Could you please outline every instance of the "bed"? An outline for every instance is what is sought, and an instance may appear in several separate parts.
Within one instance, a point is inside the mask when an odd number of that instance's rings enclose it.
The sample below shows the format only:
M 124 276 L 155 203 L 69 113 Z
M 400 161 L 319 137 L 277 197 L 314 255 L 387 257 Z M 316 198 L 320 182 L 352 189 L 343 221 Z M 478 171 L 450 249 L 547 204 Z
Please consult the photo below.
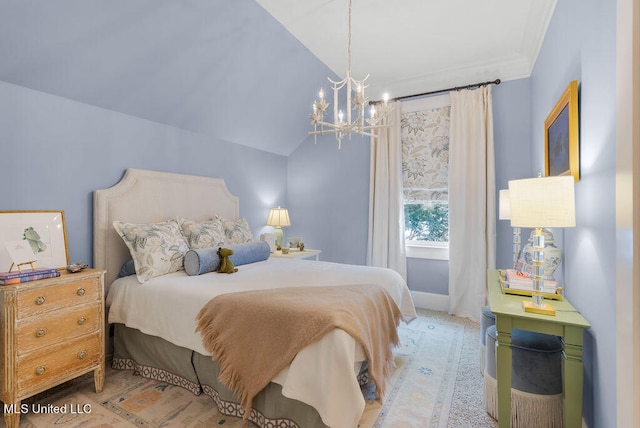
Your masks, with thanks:
M 113 326 L 106 353 L 113 353 L 113 368 L 135 370 L 144 376 L 175 384 L 198 394 L 208 394 L 222 414 L 245 418 L 261 427 L 355 427 L 366 404 L 359 387 L 367 382 L 367 363 L 364 349 L 352 336 L 337 327 L 306 347 L 253 398 L 249 411 L 245 413 L 236 395 L 218 380 L 220 368 L 196 331 L 196 317 L 210 298 L 235 292 L 279 288 L 372 285 L 384 288 L 400 310 L 404 321 L 409 323 L 416 315 L 408 288 L 400 275 L 388 269 L 315 261 L 272 258 L 239 266 L 239 272 L 232 275 L 209 273 L 190 276 L 183 270 L 153 277 L 141 284 L 134 275 L 119 277 L 119 273 L 131 256 L 129 249 L 113 226 L 114 221 L 142 224 L 161 222 L 175 218 L 205 221 L 215 215 L 230 219 L 239 219 L 239 199 L 228 191 L 222 179 L 134 169 L 128 169 L 121 180 L 111 188 L 96 190 L 94 194 L 94 267 L 106 270 L 105 287 L 109 323 Z

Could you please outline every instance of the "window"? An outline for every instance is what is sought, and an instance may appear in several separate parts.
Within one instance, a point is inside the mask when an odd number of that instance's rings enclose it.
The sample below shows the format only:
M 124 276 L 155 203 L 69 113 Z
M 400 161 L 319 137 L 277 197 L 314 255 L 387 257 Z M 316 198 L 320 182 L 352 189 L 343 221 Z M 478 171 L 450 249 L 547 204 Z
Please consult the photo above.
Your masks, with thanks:
M 402 159 L 404 202 L 405 236 L 408 256 L 415 257 L 448 259 L 449 224 L 448 219 L 448 171 L 449 149 L 449 128 L 450 106 L 407 110 L 404 105 L 401 120 Z

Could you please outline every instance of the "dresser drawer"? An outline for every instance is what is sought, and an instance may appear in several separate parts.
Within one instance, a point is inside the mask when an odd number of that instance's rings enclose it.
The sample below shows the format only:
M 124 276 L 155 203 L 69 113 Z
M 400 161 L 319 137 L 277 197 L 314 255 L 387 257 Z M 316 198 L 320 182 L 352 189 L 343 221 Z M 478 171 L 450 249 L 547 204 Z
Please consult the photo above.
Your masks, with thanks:
M 100 278 L 86 278 L 81 280 L 71 281 L 67 283 L 22 290 L 17 293 L 17 298 L 16 307 L 18 320 L 38 314 L 83 303 L 94 302 L 97 300 L 102 299 L 100 282 Z
M 40 391 L 60 382 L 78 376 L 81 372 L 101 364 L 104 357 L 99 332 L 89 337 L 82 337 L 58 346 L 54 346 L 30 353 L 18 358 L 16 368 L 18 397 L 36 388 Z
M 94 301 L 93 303 L 75 306 L 50 312 L 43 316 L 26 318 L 18 321 L 16 330 L 17 340 L 17 351 L 18 355 L 85 335 L 98 331 L 100 325 L 101 309 L 100 302 Z

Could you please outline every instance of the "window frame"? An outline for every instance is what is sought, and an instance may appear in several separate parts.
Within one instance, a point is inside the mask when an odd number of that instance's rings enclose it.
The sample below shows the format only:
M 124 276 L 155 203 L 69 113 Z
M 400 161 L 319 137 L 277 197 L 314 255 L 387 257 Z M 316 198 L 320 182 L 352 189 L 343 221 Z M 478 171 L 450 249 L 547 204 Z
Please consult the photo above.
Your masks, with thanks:
M 412 258 L 416 258 L 438 260 L 449 260 L 449 243 L 428 241 L 405 240 L 405 246 L 406 256 Z
M 449 261 L 449 242 L 422 241 L 420 240 L 405 240 L 405 252 L 407 257 L 414 258 Z M 401 102 L 401 114 L 413 112 L 447 107 L 451 105 L 451 99 L 449 93 L 446 94 L 408 101 Z M 404 202 L 401 209 L 404 211 Z

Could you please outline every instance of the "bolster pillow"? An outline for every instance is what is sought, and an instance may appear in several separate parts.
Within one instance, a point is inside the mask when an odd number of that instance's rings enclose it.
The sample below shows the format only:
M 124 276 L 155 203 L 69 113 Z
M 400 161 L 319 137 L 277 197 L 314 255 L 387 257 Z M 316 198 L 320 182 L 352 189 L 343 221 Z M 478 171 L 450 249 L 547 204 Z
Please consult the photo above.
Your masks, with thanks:
M 219 247 L 211 247 L 200 249 L 191 249 L 186 252 L 184 259 L 184 268 L 187 274 L 191 276 L 203 274 L 209 272 L 213 272 L 217 270 L 220 264 L 220 258 L 218 254 Z M 238 266 L 265 260 L 269 258 L 270 254 L 270 247 L 265 241 L 253 241 L 248 243 L 230 244 L 222 247 L 230 249 L 234 252 L 229 258 L 234 266 Z

